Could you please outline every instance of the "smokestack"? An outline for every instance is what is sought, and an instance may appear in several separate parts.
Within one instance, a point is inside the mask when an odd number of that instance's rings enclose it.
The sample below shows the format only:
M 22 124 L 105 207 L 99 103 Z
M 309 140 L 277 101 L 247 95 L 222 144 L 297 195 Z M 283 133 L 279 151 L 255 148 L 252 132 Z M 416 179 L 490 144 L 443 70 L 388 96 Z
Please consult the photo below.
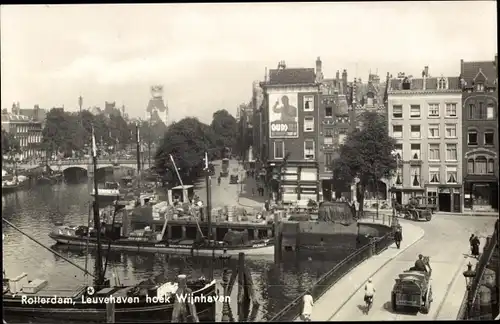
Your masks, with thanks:
M 337 83 L 339 81 L 340 77 L 340 73 L 337 69 L 336 73 L 336 77 Z
M 353 82 L 352 89 L 352 105 L 353 107 L 356 106 L 357 100 L 357 81 L 355 77 Z
M 342 73 L 342 83 L 343 91 L 346 91 L 347 87 L 347 72 L 345 68 Z
M 318 83 L 323 81 L 322 65 L 322 61 L 321 61 L 320 57 L 317 57 L 316 64 L 316 82 Z

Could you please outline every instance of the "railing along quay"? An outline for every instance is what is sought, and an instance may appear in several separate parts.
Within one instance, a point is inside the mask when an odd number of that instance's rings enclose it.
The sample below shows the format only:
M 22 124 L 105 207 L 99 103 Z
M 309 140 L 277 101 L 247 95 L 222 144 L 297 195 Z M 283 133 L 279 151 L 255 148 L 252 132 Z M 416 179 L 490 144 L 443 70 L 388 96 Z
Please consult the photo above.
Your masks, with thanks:
M 358 249 L 339 263 L 333 268 L 318 279 L 311 289 L 311 294 L 316 301 L 321 297 L 334 285 L 353 269 L 363 262 L 371 257 L 380 253 L 388 248 L 393 242 L 393 235 L 392 231 L 381 237 L 378 238 Z M 292 321 L 300 315 L 303 306 L 302 302 L 305 291 L 279 312 L 270 319 L 271 322 L 281 322 Z
M 493 315 L 487 312 L 487 314 L 482 310 L 480 298 L 480 289 L 483 284 L 484 275 L 496 249 L 498 249 L 499 239 L 498 240 L 499 230 L 498 220 L 495 225 L 494 233 L 489 239 L 484 247 L 483 252 L 479 259 L 475 269 L 476 274 L 472 281 L 469 290 L 465 292 L 465 295 L 457 316 L 457 320 L 482 320 Z M 493 300 L 495 296 L 491 296 Z M 498 299 L 499 295 L 495 297 Z M 498 307 L 498 300 L 497 305 Z

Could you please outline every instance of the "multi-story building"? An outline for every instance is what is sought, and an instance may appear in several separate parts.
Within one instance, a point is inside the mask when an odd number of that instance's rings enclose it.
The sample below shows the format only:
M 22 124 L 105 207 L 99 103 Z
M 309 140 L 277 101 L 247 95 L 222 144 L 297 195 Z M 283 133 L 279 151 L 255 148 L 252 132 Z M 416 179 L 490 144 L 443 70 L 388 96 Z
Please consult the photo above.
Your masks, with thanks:
M 254 81 L 252 85 L 252 98 L 251 105 L 253 110 L 252 117 L 253 118 L 252 123 L 253 128 L 252 129 L 253 136 L 251 149 L 253 157 L 256 163 L 255 168 L 260 170 L 261 166 L 260 164 L 261 158 L 262 129 L 262 119 L 261 110 L 263 99 L 263 92 L 260 86 L 259 81 Z
M 290 203 L 298 200 L 319 199 L 321 188 L 319 181 L 318 154 L 319 142 L 319 128 L 320 120 L 319 107 L 320 93 L 319 89 L 322 78 L 321 63 L 316 70 L 312 68 L 287 68 L 284 62 L 280 62 L 277 69 L 270 69 L 269 74 L 269 79 L 260 84 L 263 90 L 264 98 L 262 108 L 262 151 L 261 158 L 267 170 L 267 174 L 273 195 L 278 195 L 284 203 Z
M 321 94 L 319 106 L 319 112 L 320 118 L 318 164 L 322 190 L 321 192 L 323 200 L 330 200 L 336 197 L 351 192 L 347 185 L 334 182 L 331 168 L 334 159 L 338 158 L 338 148 L 344 141 L 350 129 L 351 97 L 351 86 L 347 80 L 347 71 L 343 70 L 341 79 L 339 70 L 337 71 L 335 79 L 322 79 L 320 88 Z M 321 66 L 321 61 L 318 59 L 317 65 Z
M 18 102 L 17 104 L 13 104 L 11 113 L 6 112 L 2 112 L 1 121 L 2 129 L 9 133 L 13 134 L 14 138 L 19 141 L 20 150 L 18 158 L 22 159 L 34 157 L 40 157 L 44 154 L 41 146 L 42 140 L 42 121 L 35 119 L 38 115 L 40 110 L 37 105 L 32 109 L 20 109 Z M 30 111 L 34 111 L 34 116 L 27 116 L 19 114 L 22 110 L 30 112 Z
M 404 204 L 408 202 L 411 196 L 426 196 L 437 201 L 439 210 L 444 211 L 461 212 L 463 203 L 462 180 L 462 92 L 458 77 L 430 77 L 427 66 L 422 73 L 422 78 L 413 78 L 400 73 L 397 78 L 390 80 L 388 92 L 388 108 L 389 134 L 397 140 L 398 168 L 396 175 L 392 180 L 391 186 L 396 193 L 397 202 Z
M 472 62 L 465 62 L 461 60 L 462 105 L 463 109 L 462 117 L 463 141 L 463 169 L 465 200 L 465 207 L 476 209 L 498 209 L 498 120 L 497 55 L 494 61 Z

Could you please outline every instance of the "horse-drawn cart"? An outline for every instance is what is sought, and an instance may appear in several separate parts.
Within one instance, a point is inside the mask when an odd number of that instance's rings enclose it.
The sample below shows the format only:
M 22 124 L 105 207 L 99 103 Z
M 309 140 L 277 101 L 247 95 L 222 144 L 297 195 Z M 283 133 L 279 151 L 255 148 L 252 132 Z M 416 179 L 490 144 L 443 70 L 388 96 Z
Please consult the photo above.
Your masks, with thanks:
M 392 291 L 391 302 L 393 311 L 396 311 L 402 308 L 413 308 L 425 314 L 428 314 L 432 300 L 431 272 L 417 271 L 411 269 L 399 274 Z

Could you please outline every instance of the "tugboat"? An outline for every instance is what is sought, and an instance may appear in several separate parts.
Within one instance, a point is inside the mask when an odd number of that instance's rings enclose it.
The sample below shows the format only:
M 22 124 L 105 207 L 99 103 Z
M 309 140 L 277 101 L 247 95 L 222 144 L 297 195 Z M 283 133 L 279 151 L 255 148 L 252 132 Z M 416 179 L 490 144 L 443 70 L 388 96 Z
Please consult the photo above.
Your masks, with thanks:
M 4 274 L 3 285 L 3 296 L 2 300 L 4 320 L 10 323 L 20 321 L 24 323 L 72 319 L 71 322 L 91 322 L 106 323 L 107 305 L 111 300 L 115 303 L 115 321 L 139 323 L 144 322 L 171 322 L 175 307 L 180 307 L 176 295 L 190 289 L 195 305 L 188 310 L 188 319 L 204 321 L 214 321 L 214 311 L 216 296 L 215 280 L 208 280 L 202 277 L 194 280 L 188 280 L 185 275 L 180 275 L 177 282 L 167 282 L 159 283 L 154 280 L 150 279 L 133 286 L 123 286 L 118 283 L 115 287 L 110 287 L 110 281 L 105 278 L 107 261 L 103 264 L 102 253 L 103 241 L 101 237 L 101 222 L 99 216 L 98 201 L 100 196 L 97 185 L 97 181 L 94 176 L 94 187 L 95 191 L 93 207 L 93 220 L 97 235 L 95 240 L 97 254 L 95 265 L 96 269 L 95 274 L 91 274 L 85 269 L 71 262 L 61 255 L 35 240 L 4 218 L 3 222 L 63 259 L 71 263 L 95 279 L 93 286 L 83 286 L 73 290 L 50 290 L 50 285 L 46 280 L 38 279 L 28 280 L 28 275 L 23 273 L 13 278 L 7 278 Z M 96 173 L 96 149 L 94 136 L 92 134 L 94 174 Z

